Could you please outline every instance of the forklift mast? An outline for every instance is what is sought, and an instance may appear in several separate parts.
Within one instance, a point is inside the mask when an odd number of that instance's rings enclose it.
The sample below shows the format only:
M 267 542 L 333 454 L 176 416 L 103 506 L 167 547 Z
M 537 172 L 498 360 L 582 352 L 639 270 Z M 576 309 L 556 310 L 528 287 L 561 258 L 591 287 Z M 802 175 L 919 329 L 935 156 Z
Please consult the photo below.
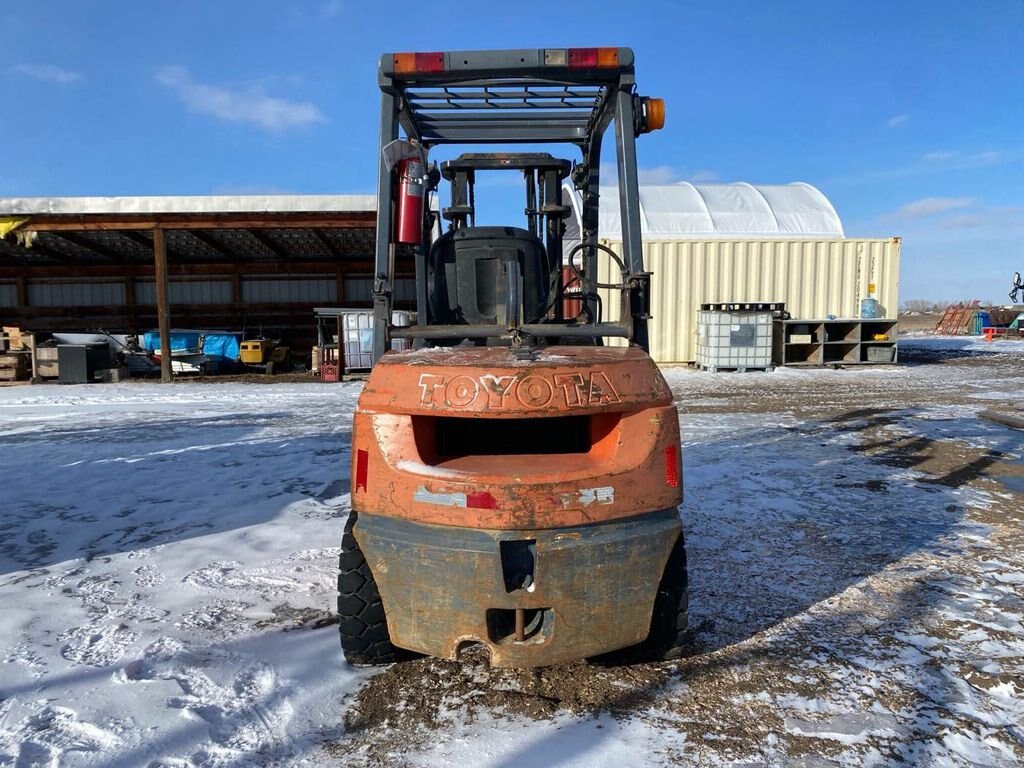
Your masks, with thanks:
M 381 116 L 374 286 L 374 363 L 390 348 L 392 339 L 409 338 L 419 344 L 444 344 L 460 340 L 528 346 L 544 342 L 600 344 L 603 337 L 621 337 L 647 351 L 650 277 L 643 265 L 635 137 L 664 126 L 663 101 L 636 95 L 633 51 L 623 47 L 504 50 L 385 54 L 380 61 Z M 396 247 L 396 190 L 401 172 L 385 151 L 401 138 L 421 157 L 426 192 L 436 189 L 441 177 L 451 183 L 451 205 L 441 210 L 450 230 L 432 244 L 433 213 L 423 205 L 421 234 L 415 247 L 417 325 L 401 328 L 391 326 Z M 476 171 L 512 170 L 525 176 L 527 229 L 475 226 L 474 188 Z M 623 241 L 621 257 L 598 242 L 599 180 L 603 136 L 613 123 Z M 542 153 L 468 153 L 442 164 L 440 171 L 426 169 L 427 152 L 436 145 L 571 144 L 582 152 L 577 164 Z M 562 235 L 570 207 L 562 202 L 562 182 L 569 177 L 582 197 L 581 244 L 563 257 Z M 454 261 L 484 248 L 500 269 L 458 276 L 458 286 L 447 285 L 452 301 L 437 297 L 437 285 L 454 279 Z M 582 283 L 584 311 L 578 318 L 563 317 L 563 262 Z M 620 291 L 619 321 L 601 322 L 598 287 Z M 618 264 L 621 282 L 597 283 L 597 254 L 600 249 Z M 477 284 L 493 277 L 498 284 L 478 307 L 462 306 L 457 297 L 472 294 Z M 582 251 L 581 268 L 573 267 L 573 254 Z M 509 253 L 525 253 L 533 259 L 517 259 Z

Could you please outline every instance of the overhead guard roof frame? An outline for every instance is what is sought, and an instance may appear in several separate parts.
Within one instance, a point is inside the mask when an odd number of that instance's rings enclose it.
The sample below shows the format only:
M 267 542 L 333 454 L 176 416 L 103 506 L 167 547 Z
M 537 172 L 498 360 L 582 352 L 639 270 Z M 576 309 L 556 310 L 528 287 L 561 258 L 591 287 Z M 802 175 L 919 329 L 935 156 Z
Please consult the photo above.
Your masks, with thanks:
M 585 148 L 592 133 L 604 133 L 614 112 L 613 94 L 623 86 L 633 86 L 633 54 L 630 48 L 618 48 L 618 66 L 592 67 L 557 66 L 544 64 L 545 49 L 497 51 L 457 51 L 444 53 L 444 72 L 396 73 L 393 53 L 382 56 L 380 66 L 380 89 L 396 97 L 399 122 L 408 136 L 427 146 L 460 143 L 570 143 Z

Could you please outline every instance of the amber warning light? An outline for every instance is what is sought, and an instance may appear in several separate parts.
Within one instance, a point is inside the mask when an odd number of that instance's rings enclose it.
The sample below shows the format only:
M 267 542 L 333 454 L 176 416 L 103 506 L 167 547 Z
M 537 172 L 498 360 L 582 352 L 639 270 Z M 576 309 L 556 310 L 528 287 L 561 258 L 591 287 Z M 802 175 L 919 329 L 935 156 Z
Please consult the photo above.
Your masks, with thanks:
M 642 112 L 641 117 L 641 132 L 646 133 L 662 129 L 665 124 L 665 107 L 664 100 L 660 98 L 646 97 L 641 97 Z

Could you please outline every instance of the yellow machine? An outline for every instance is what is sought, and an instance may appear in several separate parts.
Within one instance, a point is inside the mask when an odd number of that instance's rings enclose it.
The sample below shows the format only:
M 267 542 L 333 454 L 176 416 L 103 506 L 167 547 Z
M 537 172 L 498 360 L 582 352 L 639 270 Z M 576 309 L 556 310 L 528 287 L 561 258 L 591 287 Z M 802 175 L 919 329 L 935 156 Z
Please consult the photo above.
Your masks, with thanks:
M 245 367 L 262 369 L 266 374 L 272 374 L 276 371 L 289 370 L 291 359 L 290 348 L 278 345 L 275 341 L 264 338 L 260 338 L 240 342 L 240 361 Z

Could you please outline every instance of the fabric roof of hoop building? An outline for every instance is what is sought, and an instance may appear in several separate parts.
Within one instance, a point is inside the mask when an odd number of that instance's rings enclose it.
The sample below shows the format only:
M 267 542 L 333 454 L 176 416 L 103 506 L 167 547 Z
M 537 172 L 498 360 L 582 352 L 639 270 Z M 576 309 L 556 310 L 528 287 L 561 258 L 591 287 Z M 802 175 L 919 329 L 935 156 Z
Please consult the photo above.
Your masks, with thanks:
M 801 182 L 779 185 L 756 185 L 740 182 L 725 184 L 704 184 L 640 185 L 641 228 L 643 237 L 658 240 L 669 239 L 740 238 L 801 238 L 832 239 L 845 237 L 837 211 L 821 191 L 811 185 Z M 602 187 L 600 193 L 600 238 L 613 240 L 622 239 L 617 187 Z M 580 236 L 581 197 L 567 182 L 563 188 L 573 208 L 573 215 L 566 222 L 565 239 L 578 241 Z

